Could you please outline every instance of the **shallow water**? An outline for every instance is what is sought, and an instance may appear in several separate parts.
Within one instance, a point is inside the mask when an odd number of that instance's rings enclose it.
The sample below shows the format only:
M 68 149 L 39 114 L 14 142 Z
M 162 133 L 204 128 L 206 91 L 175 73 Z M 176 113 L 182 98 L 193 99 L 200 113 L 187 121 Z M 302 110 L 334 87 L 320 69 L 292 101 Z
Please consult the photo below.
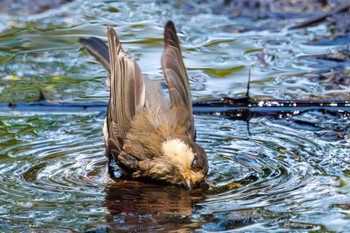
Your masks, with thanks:
M 121 180 L 115 183 L 107 178 L 102 131 L 105 112 L 63 112 L 0 112 L 0 231 L 38 232 L 177 231 L 266 231 L 270 232 L 309 231 L 347 231 L 350 221 L 350 168 L 349 117 L 341 112 L 308 112 L 286 118 L 273 118 L 261 117 L 243 121 L 219 115 L 195 115 L 198 143 L 206 149 L 210 163 L 208 181 L 210 188 L 205 192 L 199 189 L 189 192 L 177 187 L 169 187 Z M 34 101 L 41 90 L 47 98 L 55 101 L 89 103 L 107 101 L 109 93 L 104 83 L 106 72 L 85 50 L 81 50 L 77 40 L 81 36 L 97 36 L 105 40 L 105 25 L 115 26 L 125 48 L 138 62 L 144 73 L 154 79 L 161 79 L 160 61 L 163 27 L 168 19 L 172 19 L 177 26 L 190 79 L 194 99 L 213 97 L 245 95 L 250 68 L 251 72 L 250 96 L 254 98 L 313 99 L 331 98 L 348 99 L 349 65 L 347 59 L 334 62 L 319 56 L 346 57 L 349 40 L 331 41 L 331 30 L 323 24 L 306 29 L 288 30 L 296 19 L 262 19 L 255 21 L 247 17 L 233 18 L 226 14 L 214 13 L 207 7 L 196 8 L 186 4 L 178 6 L 164 2 L 144 1 L 140 3 L 101 1 L 76 1 L 33 16 L 0 15 L 0 102 Z

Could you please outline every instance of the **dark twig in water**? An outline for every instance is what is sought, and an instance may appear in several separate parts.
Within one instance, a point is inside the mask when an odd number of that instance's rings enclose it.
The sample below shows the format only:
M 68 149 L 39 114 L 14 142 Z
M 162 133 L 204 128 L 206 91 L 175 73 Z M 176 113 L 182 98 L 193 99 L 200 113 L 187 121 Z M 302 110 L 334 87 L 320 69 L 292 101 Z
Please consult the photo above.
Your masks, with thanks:
M 248 78 L 247 89 L 246 96 L 248 101 L 250 100 L 250 96 L 248 95 L 250 95 L 249 91 L 250 93 L 250 89 L 251 73 L 251 68 L 249 68 Z M 250 121 L 251 115 L 249 110 L 246 115 L 246 119 L 247 127 L 248 136 L 251 137 L 250 128 Z
M 338 114 L 338 113 L 346 115 L 350 113 L 350 100 L 296 100 L 256 99 L 248 98 L 244 97 L 215 99 L 197 100 L 193 102 L 193 110 L 195 114 L 201 114 L 206 113 L 210 114 L 225 115 L 237 119 L 249 119 L 253 117 L 267 116 L 272 117 L 286 117 L 303 113 L 309 111 L 324 111 Z
M 350 113 L 350 100 L 296 100 L 252 99 L 246 96 L 239 97 L 233 98 L 209 99 L 197 100 L 193 101 L 193 114 L 210 114 L 228 116 L 235 119 L 243 119 L 248 120 L 253 117 L 269 116 L 270 117 L 287 117 L 309 111 L 323 111 L 346 115 Z M 45 100 L 33 101 L 35 102 L 25 103 L 21 102 L 16 104 L 0 103 L 0 111 L 14 111 L 49 112 L 65 112 L 69 113 L 73 112 L 94 111 L 106 111 L 107 107 L 107 103 L 57 103 Z
M 247 89 L 246 95 L 249 99 L 250 84 L 251 78 L 251 69 L 249 68 L 248 78 Z

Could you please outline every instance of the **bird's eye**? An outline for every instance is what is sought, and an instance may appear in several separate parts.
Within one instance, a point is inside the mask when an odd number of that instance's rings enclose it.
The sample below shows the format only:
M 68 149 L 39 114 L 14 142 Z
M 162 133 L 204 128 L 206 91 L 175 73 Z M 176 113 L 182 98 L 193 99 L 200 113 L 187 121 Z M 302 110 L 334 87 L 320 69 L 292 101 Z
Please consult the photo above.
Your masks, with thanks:
M 195 168 L 196 167 L 198 166 L 198 157 L 196 153 L 192 162 L 191 167 Z

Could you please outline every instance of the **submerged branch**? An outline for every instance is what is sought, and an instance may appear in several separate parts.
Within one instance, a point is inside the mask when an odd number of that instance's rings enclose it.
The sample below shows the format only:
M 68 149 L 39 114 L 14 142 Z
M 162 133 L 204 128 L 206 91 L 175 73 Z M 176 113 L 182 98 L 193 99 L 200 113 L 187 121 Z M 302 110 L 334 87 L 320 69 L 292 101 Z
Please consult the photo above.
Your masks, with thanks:
M 246 96 L 233 98 L 210 99 L 198 100 L 193 101 L 193 114 L 210 114 L 223 115 L 239 119 L 243 119 L 262 116 L 278 117 L 282 117 L 294 115 L 309 111 L 323 111 L 335 113 L 346 114 L 350 113 L 350 101 L 344 100 L 298 100 L 252 99 Z M 102 111 L 106 111 L 107 107 L 107 103 L 57 103 L 44 100 L 34 101 L 35 102 L 25 103 L 23 102 L 14 104 L 0 103 L 0 111 L 19 111 L 42 112 L 67 112 Z
M 321 111 L 336 114 L 341 114 L 346 115 L 350 113 L 350 101 L 344 100 L 291 100 L 261 99 L 254 99 L 244 96 L 245 97 L 216 99 L 198 100 L 193 102 L 193 112 L 196 114 L 201 114 L 205 113 L 210 114 L 220 114 L 236 119 L 248 119 L 254 117 L 268 116 L 271 117 L 286 117 L 299 114 L 310 111 Z

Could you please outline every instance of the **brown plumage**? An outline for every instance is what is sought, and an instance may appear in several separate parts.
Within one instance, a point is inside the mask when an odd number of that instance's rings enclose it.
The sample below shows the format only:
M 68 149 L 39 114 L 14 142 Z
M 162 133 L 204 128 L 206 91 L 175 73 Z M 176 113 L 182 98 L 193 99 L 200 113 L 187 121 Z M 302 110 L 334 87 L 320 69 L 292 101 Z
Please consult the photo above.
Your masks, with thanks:
M 198 185 L 203 181 L 208 170 L 208 162 L 204 149 L 195 143 L 195 132 L 192 111 L 192 101 L 188 77 L 182 58 L 178 37 L 173 23 L 169 21 L 165 27 L 164 38 L 165 46 L 161 61 L 164 77 L 169 89 L 170 102 L 161 94 L 159 82 L 149 80 L 141 75 L 140 69 L 136 62 L 123 51 L 119 39 L 111 26 L 107 29 L 109 49 L 109 63 L 104 60 L 104 67 L 110 65 L 110 93 L 110 99 L 104 129 L 104 134 L 108 158 L 115 160 L 125 175 L 137 179 L 144 179 L 191 187 Z M 89 50 L 92 54 L 97 53 L 96 57 L 105 58 L 107 51 L 93 51 Z

